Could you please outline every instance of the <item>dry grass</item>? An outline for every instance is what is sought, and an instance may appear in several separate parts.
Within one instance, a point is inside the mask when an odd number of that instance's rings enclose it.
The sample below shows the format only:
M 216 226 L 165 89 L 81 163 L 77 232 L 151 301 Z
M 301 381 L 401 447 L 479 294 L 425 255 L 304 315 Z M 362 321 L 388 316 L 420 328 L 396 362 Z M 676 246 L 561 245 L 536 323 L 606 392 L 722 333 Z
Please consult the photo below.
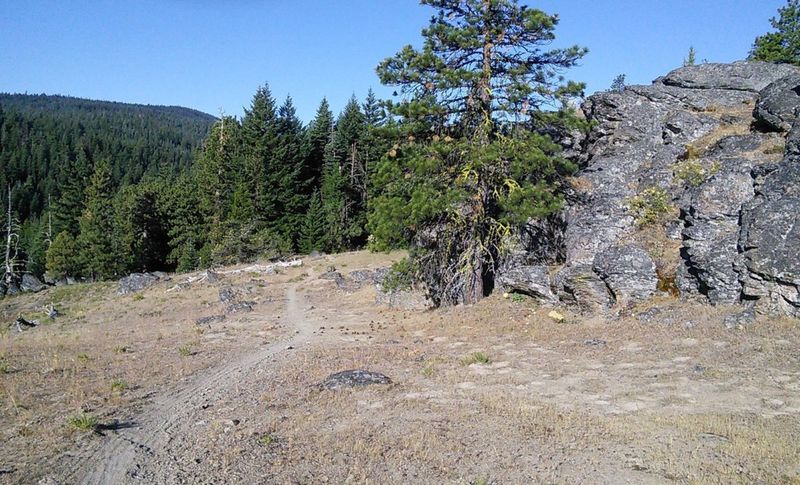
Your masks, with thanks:
M 147 290 L 142 301 L 112 296 L 113 288 L 76 290 L 63 298 L 63 308 L 84 305 L 81 320 L 69 310 L 63 320 L 19 335 L 12 333 L 0 339 L 0 357 L 11 372 L 1 375 L 3 451 L 16 458 L 15 481 L 35 481 L 43 472 L 23 465 L 46 460 L 55 471 L 75 447 L 103 445 L 100 437 L 76 432 L 68 423 L 70 417 L 89 412 L 101 424 L 120 417 L 134 417 L 151 395 L 180 388 L 182 380 L 276 339 L 287 332 L 278 318 L 287 281 L 299 282 L 305 315 L 316 331 L 309 344 L 280 354 L 237 383 L 229 395 L 187 418 L 196 423 L 190 436 L 173 435 L 169 447 L 149 458 L 184 481 L 303 483 L 571 483 L 583 482 L 790 483 L 800 476 L 798 448 L 800 396 L 800 329 L 793 319 L 762 319 L 744 331 L 726 331 L 721 320 L 736 308 L 713 308 L 660 297 L 633 309 L 633 314 L 658 306 L 666 323 L 643 323 L 634 317 L 582 319 L 565 311 L 568 323 L 555 323 L 530 299 L 518 302 L 492 296 L 476 305 L 418 313 L 374 307 L 371 287 L 350 294 L 337 289 L 332 281 L 315 278 L 330 265 L 349 270 L 386 265 L 399 255 L 352 254 L 314 258 L 306 267 L 250 282 L 251 274 L 233 283 L 253 287 L 246 297 L 260 299 L 255 311 L 196 333 L 193 318 L 218 312 L 216 288 L 197 285 L 188 293 Z M 394 384 L 339 391 L 322 391 L 315 385 L 332 373 L 348 369 L 367 369 L 391 376 Z M 475 365 L 462 365 L 463 358 L 481 352 L 488 358 Z M 5 309 L 12 313 L 36 302 L 20 298 Z M 182 359 L 176 348 L 191 344 L 192 357 Z M 96 294 L 88 302 L 83 291 Z

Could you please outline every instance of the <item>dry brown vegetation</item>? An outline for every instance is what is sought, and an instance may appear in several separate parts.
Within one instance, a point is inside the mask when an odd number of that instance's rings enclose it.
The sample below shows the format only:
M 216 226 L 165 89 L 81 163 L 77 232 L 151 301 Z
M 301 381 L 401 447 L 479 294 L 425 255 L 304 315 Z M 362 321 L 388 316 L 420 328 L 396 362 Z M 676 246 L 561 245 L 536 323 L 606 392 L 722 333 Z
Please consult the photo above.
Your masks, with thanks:
M 161 395 L 179 395 L 207 376 L 272 344 L 281 346 L 199 406 L 192 403 L 176 417 L 163 416 L 170 439 L 136 457 L 123 481 L 154 483 L 796 483 L 800 477 L 800 354 L 800 329 L 796 320 L 761 317 L 753 326 L 737 331 L 725 330 L 721 320 L 734 308 L 713 308 L 662 297 L 632 311 L 634 315 L 656 306 L 662 313 L 650 324 L 633 316 L 583 318 L 568 312 L 564 323 L 553 323 L 531 300 L 491 297 L 477 305 L 424 312 L 398 311 L 376 306 L 372 286 L 348 293 L 318 276 L 331 264 L 345 274 L 358 268 L 385 266 L 398 257 L 355 252 L 331 258 L 321 257 L 279 275 L 243 274 L 223 280 L 257 302 L 252 313 L 230 315 L 225 322 L 201 328 L 193 320 L 221 312 L 217 286 L 202 282 L 184 291 L 167 293 L 162 285 L 142 292 L 143 298 L 117 297 L 111 284 L 81 285 L 1 301 L 3 322 L 21 312 L 32 317 L 38 307 L 53 300 L 66 315 L 22 334 L 10 330 L 0 340 L 0 354 L 7 371 L 0 374 L 0 481 L 28 484 L 46 476 L 68 484 L 84 479 L 77 461 L 103 461 L 103 449 L 121 438 L 138 439 L 136 427 L 85 433 L 67 422 L 80 411 L 94 414 L 100 424 L 132 423 L 145 429 Z M 332 372 L 361 367 L 391 376 L 393 385 L 331 391 L 315 386 Z M 313 331 L 287 348 L 281 343 L 296 331 L 285 315 L 288 288 L 296 288 L 304 321 Z M 111 390 L 114 380 L 125 381 L 127 388 Z M 190 346 L 190 355 L 180 355 L 181 346 Z

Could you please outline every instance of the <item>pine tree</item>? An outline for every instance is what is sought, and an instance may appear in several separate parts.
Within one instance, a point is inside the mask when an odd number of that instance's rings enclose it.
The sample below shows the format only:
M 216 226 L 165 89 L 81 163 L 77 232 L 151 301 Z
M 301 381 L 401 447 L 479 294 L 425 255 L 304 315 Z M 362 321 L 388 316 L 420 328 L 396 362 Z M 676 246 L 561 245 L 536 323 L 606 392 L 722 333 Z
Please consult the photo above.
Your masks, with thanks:
M 777 30 L 757 37 L 749 55 L 750 60 L 800 65 L 800 0 L 788 0 L 787 4 L 778 11 L 779 17 L 770 19 L 771 26 Z
M 564 82 L 559 72 L 574 65 L 587 51 L 583 48 L 549 49 L 559 17 L 519 5 L 516 0 L 421 0 L 439 11 L 422 34 L 425 40 L 421 50 L 408 46 L 379 65 L 378 74 L 384 84 L 399 86 L 405 98 L 392 106 L 393 113 L 402 117 L 405 140 L 392 148 L 380 164 L 377 183 L 385 190 L 374 202 L 370 226 L 379 246 L 387 246 L 406 240 L 412 242 L 412 256 L 435 301 L 442 303 L 475 303 L 488 292 L 483 283 L 494 278 L 494 261 L 505 252 L 512 229 L 530 218 L 546 215 L 560 208 L 559 179 L 575 168 L 558 155 L 558 147 L 545 136 L 525 130 L 525 122 L 545 108 L 565 107 L 570 97 L 582 94 L 583 84 Z
M 115 197 L 115 224 L 116 238 L 119 242 L 120 250 L 126 271 L 151 271 L 167 269 L 168 243 L 168 223 L 166 215 L 161 212 L 161 185 L 154 183 L 142 183 L 135 185 L 127 186 L 118 192 Z
M 362 145 L 362 158 L 366 167 L 367 202 L 378 194 L 381 189 L 374 182 L 375 174 L 380 158 L 388 152 L 393 142 L 390 135 L 395 131 L 392 126 L 392 120 L 388 118 L 384 108 L 372 89 L 369 89 L 368 94 L 362 107 L 366 124 L 366 130 Z
M 303 168 L 301 172 L 301 178 L 303 185 L 303 194 L 310 195 L 321 188 L 323 167 L 326 147 L 331 140 L 334 124 L 334 119 L 327 100 L 323 99 L 318 108 L 314 119 L 306 130 L 303 145 Z
M 113 213 L 110 209 L 113 201 L 113 189 L 110 168 L 110 164 L 104 160 L 100 160 L 96 165 L 86 190 L 85 207 L 79 222 L 80 232 L 78 239 L 78 251 L 82 274 L 93 279 L 106 279 L 114 276 L 123 270 L 123 257 L 120 251 L 114 224 Z
M 299 236 L 299 250 L 305 254 L 309 254 L 313 251 L 320 251 L 325 249 L 325 237 L 326 233 L 325 214 L 321 199 L 318 191 L 312 194 L 308 210 L 304 217 Z
M 611 85 L 610 90 L 613 92 L 623 92 L 626 86 L 625 82 L 625 78 L 626 78 L 625 74 L 620 74 L 615 77 Z

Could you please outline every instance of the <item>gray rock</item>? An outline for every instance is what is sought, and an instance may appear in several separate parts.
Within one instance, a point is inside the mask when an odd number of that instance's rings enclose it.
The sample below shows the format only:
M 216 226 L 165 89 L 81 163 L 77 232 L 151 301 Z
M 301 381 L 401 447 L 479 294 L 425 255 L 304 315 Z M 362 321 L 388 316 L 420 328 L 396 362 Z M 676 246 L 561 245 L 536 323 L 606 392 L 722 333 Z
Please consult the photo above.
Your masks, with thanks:
M 727 329 L 737 329 L 752 324 L 755 320 L 756 316 L 754 308 L 751 306 L 742 311 L 729 315 L 724 319 L 724 324 Z
M 502 270 L 497 276 L 496 281 L 501 287 L 507 291 L 514 291 L 528 295 L 540 301 L 548 303 L 553 303 L 557 301 L 556 295 L 552 292 L 549 272 L 547 266 L 513 266 Z
M 5 288 L 5 296 L 13 296 L 21 293 L 21 289 L 20 288 L 16 282 L 10 282 L 12 283 L 6 285 Z
M 380 373 L 364 370 L 348 370 L 332 374 L 326 378 L 323 382 L 319 384 L 320 389 L 335 390 L 345 388 L 361 387 L 371 385 L 387 385 L 392 383 L 391 379 L 387 376 Z
M 784 197 L 775 199 L 767 199 L 743 216 L 744 222 L 742 234 L 743 266 L 746 270 L 742 273 L 743 292 L 747 297 L 758 300 L 757 306 L 771 313 L 779 313 L 800 317 L 800 238 L 800 197 Z
M 663 85 L 692 89 L 721 89 L 726 90 L 759 92 L 772 83 L 784 77 L 800 72 L 800 69 L 788 64 L 778 64 L 763 62 L 736 62 L 731 64 L 708 63 L 684 67 L 674 70 L 659 80 Z
M 640 300 L 647 299 L 655 293 L 658 282 L 655 263 L 647 252 L 636 246 L 627 245 L 625 246 L 616 246 L 597 254 L 594 260 L 593 269 L 607 285 L 616 301 Z
M 134 293 L 145 289 L 160 281 L 158 277 L 150 273 L 133 273 L 119 280 L 117 292 L 118 295 L 125 295 Z
M 209 325 L 222 322 L 227 318 L 224 314 L 222 315 L 214 315 L 200 318 L 195 321 L 195 325 Z
M 353 271 L 348 275 L 350 280 L 360 285 L 367 284 L 381 284 L 383 281 L 386 275 L 390 270 L 389 268 L 381 268 L 373 270 L 357 270 Z
M 605 283 L 592 269 L 592 265 L 575 265 L 562 268 L 556 275 L 554 279 L 554 287 L 560 300 L 568 305 L 575 306 L 581 312 L 590 313 L 604 310 L 614 305 L 614 299 Z
M 789 132 L 798 117 L 798 108 L 800 108 L 800 74 L 793 74 L 775 81 L 761 91 L 754 115 L 759 122 L 766 127 L 776 131 Z
M 379 305 L 385 305 L 393 309 L 404 310 L 423 311 L 432 309 L 435 305 L 427 296 L 424 291 L 417 289 L 384 291 L 380 285 L 377 285 L 377 294 L 375 303 Z
M 253 306 L 257 303 L 250 301 L 237 301 L 239 302 L 234 302 L 227 306 L 224 310 L 224 314 L 248 313 L 253 311 Z
M 39 279 L 34 276 L 30 274 L 23 274 L 20 285 L 20 290 L 23 292 L 32 292 L 34 293 L 39 292 L 47 288 Z
M 238 293 L 233 287 L 225 286 L 220 288 L 218 292 L 220 301 L 222 303 L 228 303 L 235 300 L 237 297 Z
M 216 283 L 220 281 L 222 276 L 218 273 L 210 269 L 206 271 L 206 278 L 209 283 Z
M 740 216 L 743 206 L 751 200 L 755 194 L 750 168 L 753 162 L 746 159 L 731 159 L 725 163 L 722 170 L 698 187 L 691 189 L 681 212 L 684 222 L 682 255 L 686 266 L 679 272 L 679 286 L 683 295 L 688 297 L 699 294 L 705 295 L 712 304 L 732 304 L 740 301 L 742 288 L 736 267 L 740 257 L 738 247 Z

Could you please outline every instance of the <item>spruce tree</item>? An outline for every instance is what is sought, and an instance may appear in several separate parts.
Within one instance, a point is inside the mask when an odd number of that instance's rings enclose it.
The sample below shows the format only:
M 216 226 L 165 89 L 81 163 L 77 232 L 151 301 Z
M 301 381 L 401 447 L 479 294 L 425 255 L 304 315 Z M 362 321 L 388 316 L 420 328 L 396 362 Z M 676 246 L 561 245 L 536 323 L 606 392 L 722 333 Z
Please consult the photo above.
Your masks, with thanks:
M 113 199 L 113 189 L 110 168 L 110 164 L 104 160 L 100 160 L 96 165 L 86 190 L 85 206 L 79 222 L 80 232 L 78 239 L 78 251 L 82 274 L 92 279 L 106 279 L 114 276 L 123 270 L 123 258 L 119 249 L 118 235 L 115 230 L 112 207 Z
M 235 189 L 238 184 L 243 184 L 241 172 L 241 162 L 239 158 L 240 146 L 240 127 L 238 122 L 234 117 L 223 116 L 220 121 L 215 123 L 204 143 L 195 167 L 197 184 L 197 188 L 201 196 L 202 209 L 207 215 L 210 228 L 210 237 L 214 239 L 221 239 L 223 222 L 228 216 Z
M 331 138 L 334 125 L 334 119 L 327 100 L 323 98 L 317 110 L 315 117 L 306 130 L 303 145 L 303 168 L 300 175 L 304 194 L 309 195 L 320 189 L 326 148 Z
M 558 155 L 558 147 L 545 136 L 525 129 L 527 122 L 543 109 L 564 108 L 570 97 L 582 94 L 583 84 L 564 81 L 559 72 L 575 65 L 587 50 L 576 46 L 562 49 L 550 48 L 559 17 L 517 4 L 517 0 L 421 0 L 438 11 L 422 34 L 425 42 L 420 50 L 409 45 L 379 65 L 378 73 L 383 83 L 400 87 L 404 99 L 392 105 L 393 113 L 403 119 L 403 137 L 382 160 L 376 182 L 385 189 L 374 201 L 370 225 L 378 246 L 385 247 L 405 241 L 411 242 L 413 258 L 436 303 L 474 303 L 487 294 L 494 276 L 494 263 L 506 251 L 513 228 L 531 217 L 542 217 L 560 208 L 559 179 L 575 168 Z
M 326 164 L 322 192 L 322 197 L 330 227 L 330 233 L 334 239 L 331 242 L 333 249 L 354 249 L 364 244 L 366 239 L 367 169 L 364 156 L 363 143 L 367 130 L 366 121 L 356 98 L 352 97 L 337 120 L 335 130 L 326 152 Z
M 63 231 L 57 235 L 50 247 L 46 253 L 46 264 L 47 272 L 53 279 L 60 280 L 67 277 L 73 277 L 78 274 L 80 267 L 78 256 L 77 245 L 74 237 L 67 231 Z
M 308 203 L 307 197 L 304 197 L 302 189 L 302 171 L 304 167 L 302 155 L 303 129 L 302 124 L 298 118 L 291 98 L 288 97 L 279 109 L 277 124 L 277 141 L 275 149 L 271 156 L 269 184 L 269 189 L 275 194 L 276 210 L 271 219 L 270 227 L 285 240 L 294 245 L 297 239 L 300 225 Z
M 242 145 L 244 182 L 253 201 L 254 211 L 254 216 L 257 220 L 262 221 L 273 219 L 275 212 L 279 209 L 275 191 L 270 182 L 273 176 L 271 162 L 278 143 L 278 118 L 274 100 L 267 84 L 257 90 L 252 100 L 250 108 L 245 110 L 245 114 L 242 122 Z
M 304 217 L 299 236 L 299 250 L 305 254 L 309 254 L 313 251 L 321 251 L 325 249 L 325 239 L 326 233 L 325 214 L 319 192 L 315 191 L 312 195 L 308 210 Z
M 787 4 L 778 10 L 779 18 L 771 18 L 770 22 L 775 31 L 757 37 L 749 55 L 750 60 L 800 65 L 800 0 L 788 0 Z

